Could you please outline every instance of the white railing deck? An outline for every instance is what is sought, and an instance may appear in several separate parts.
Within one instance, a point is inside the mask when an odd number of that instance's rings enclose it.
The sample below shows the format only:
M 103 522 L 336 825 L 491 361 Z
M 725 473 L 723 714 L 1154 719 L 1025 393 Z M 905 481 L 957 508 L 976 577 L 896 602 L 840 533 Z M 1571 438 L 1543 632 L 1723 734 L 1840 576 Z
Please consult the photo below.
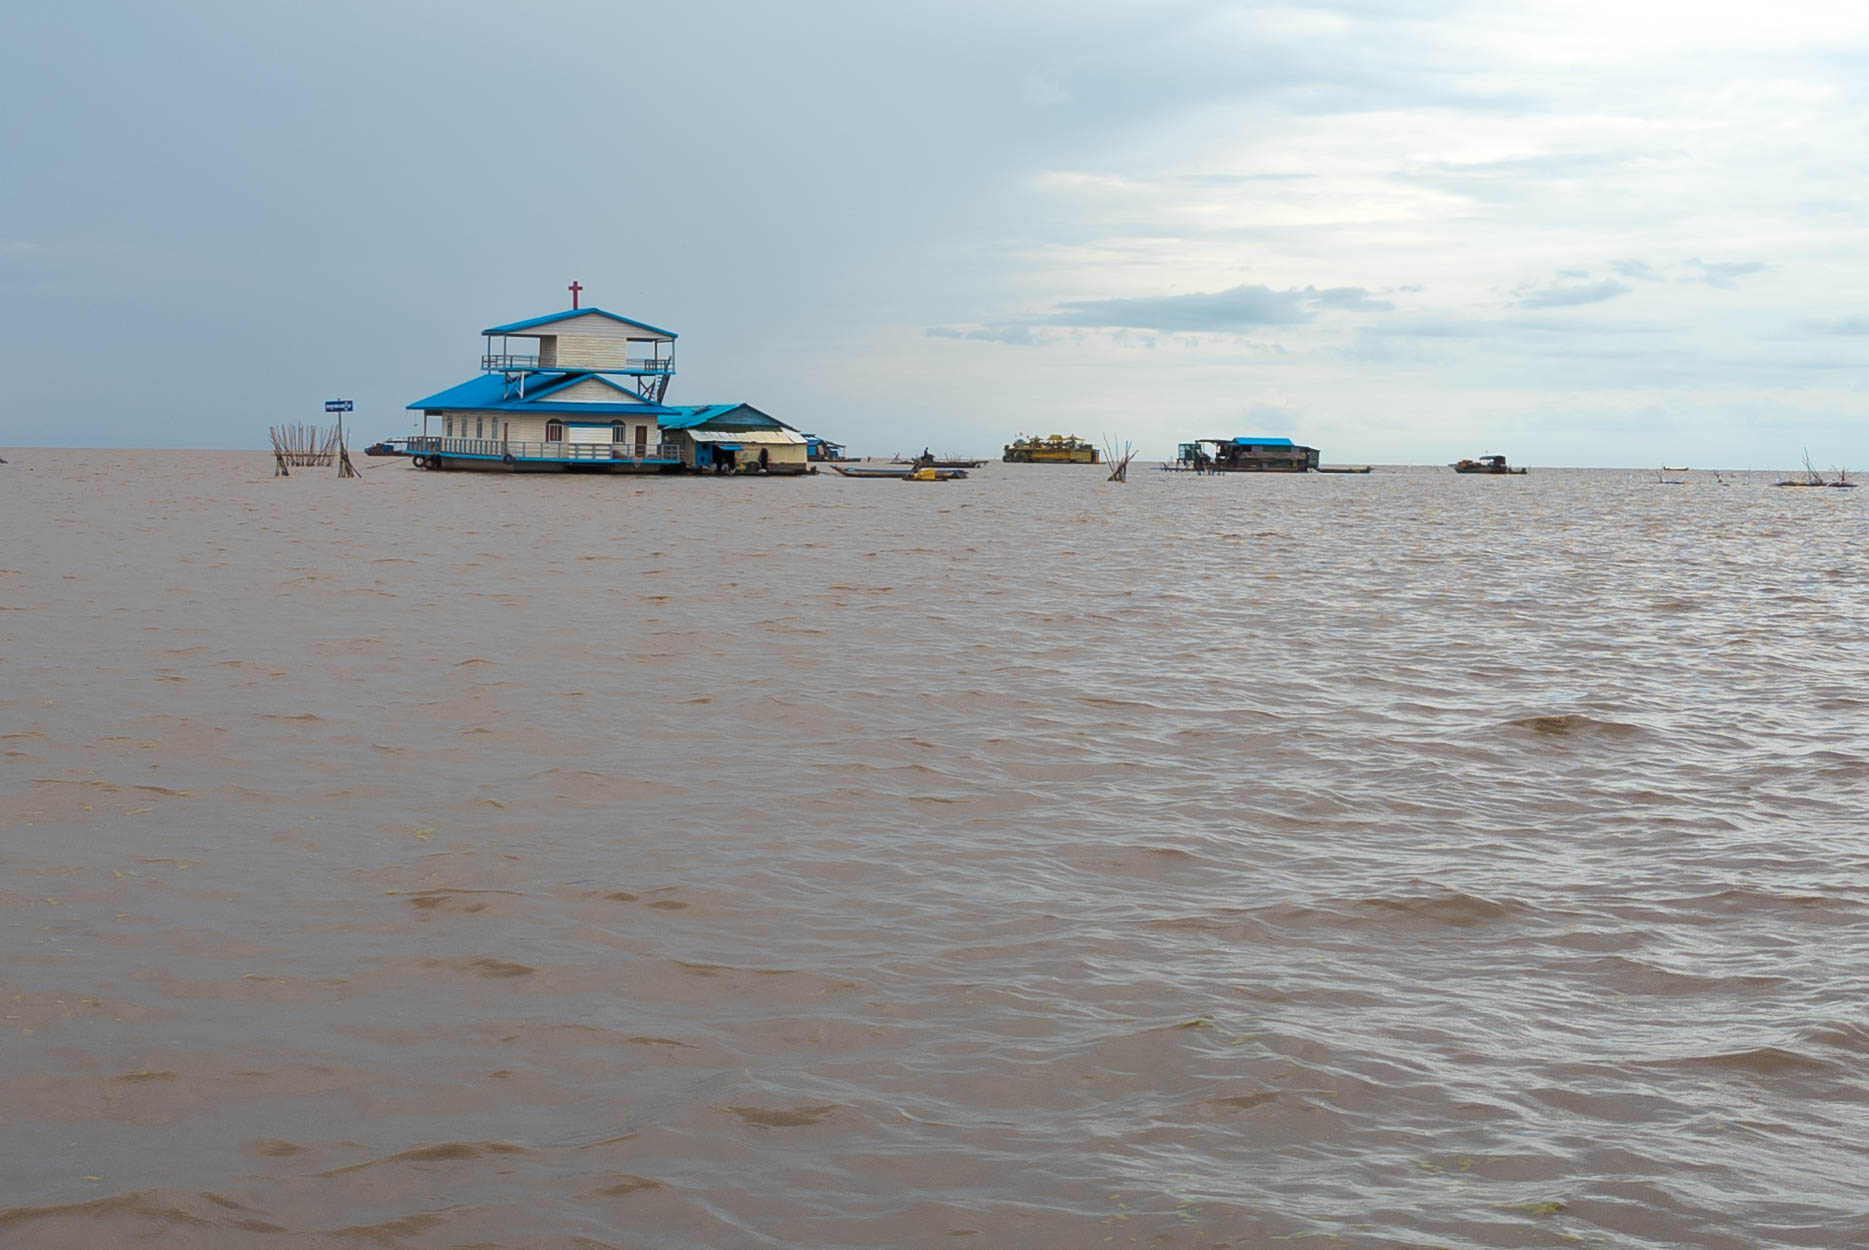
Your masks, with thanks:
M 536 371 L 580 372 L 619 369 L 624 371 L 653 374 L 672 373 L 675 366 L 672 358 L 626 358 L 621 365 L 594 366 L 586 364 L 571 364 L 563 363 L 541 364 L 537 354 L 488 354 L 483 356 L 483 370 L 507 372 Z
M 647 445 L 639 452 L 634 443 L 577 443 L 558 441 L 518 441 L 430 436 L 413 436 L 407 439 L 407 449 L 412 454 L 431 454 L 502 458 L 509 454 L 516 460 L 617 462 L 676 461 L 680 459 L 678 448 L 672 442 Z

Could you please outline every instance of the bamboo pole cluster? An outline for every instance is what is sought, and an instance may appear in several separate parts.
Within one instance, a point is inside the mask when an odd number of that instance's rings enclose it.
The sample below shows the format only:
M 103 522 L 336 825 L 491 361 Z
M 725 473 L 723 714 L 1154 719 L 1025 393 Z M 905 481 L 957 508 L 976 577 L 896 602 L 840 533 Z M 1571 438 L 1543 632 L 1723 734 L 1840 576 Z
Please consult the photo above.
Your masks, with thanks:
M 338 459 L 340 449 L 337 426 L 324 427 L 300 423 L 268 427 L 277 462 L 292 466 L 329 466 Z
M 1120 454 L 1113 440 L 1105 439 L 1106 462 L 1111 466 L 1111 471 L 1107 480 L 1113 482 L 1126 482 L 1127 470 L 1136 453 L 1132 444 L 1126 441 L 1122 443 Z

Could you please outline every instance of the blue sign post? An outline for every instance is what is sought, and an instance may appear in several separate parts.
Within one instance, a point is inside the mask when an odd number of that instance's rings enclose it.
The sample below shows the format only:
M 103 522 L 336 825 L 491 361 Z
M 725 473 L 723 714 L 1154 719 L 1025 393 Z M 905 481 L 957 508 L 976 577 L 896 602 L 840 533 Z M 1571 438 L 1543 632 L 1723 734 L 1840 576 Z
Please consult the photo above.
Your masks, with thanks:
M 356 475 L 348 459 L 348 454 L 343 442 L 342 414 L 353 410 L 352 401 L 347 399 L 325 400 L 324 407 L 325 412 L 338 414 L 337 428 L 339 455 L 339 476 L 343 477 Z

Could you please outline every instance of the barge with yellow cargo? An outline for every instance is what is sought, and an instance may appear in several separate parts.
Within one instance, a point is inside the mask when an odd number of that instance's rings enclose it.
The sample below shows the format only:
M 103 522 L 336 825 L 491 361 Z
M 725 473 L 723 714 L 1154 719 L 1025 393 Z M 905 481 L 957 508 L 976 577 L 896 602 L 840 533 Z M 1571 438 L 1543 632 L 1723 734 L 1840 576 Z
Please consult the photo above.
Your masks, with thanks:
M 1002 461 L 1008 463 L 1051 463 L 1096 464 L 1101 462 L 1100 454 L 1094 446 L 1074 435 L 1069 436 L 1055 434 L 1048 436 L 1020 436 L 1004 447 Z

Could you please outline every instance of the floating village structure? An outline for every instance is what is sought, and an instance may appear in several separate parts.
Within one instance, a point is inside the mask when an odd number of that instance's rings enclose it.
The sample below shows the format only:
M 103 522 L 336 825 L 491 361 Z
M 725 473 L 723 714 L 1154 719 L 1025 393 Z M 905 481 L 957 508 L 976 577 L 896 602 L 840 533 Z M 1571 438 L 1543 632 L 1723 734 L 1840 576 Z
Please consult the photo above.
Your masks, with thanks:
M 1509 475 L 1525 475 L 1527 471 L 1524 467 L 1509 467 L 1506 456 L 1495 454 L 1488 454 L 1477 458 L 1459 460 L 1450 466 L 1458 474 Z
M 684 468 L 696 471 L 721 473 L 750 472 L 793 474 L 809 472 L 806 439 L 801 433 L 747 403 L 670 408 L 661 421 Z
M 1093 464 L 1099 463 L 1099 453 L 1094 446 L 1074 435 L 1068 436 L 1054 434 L 1049 436 L 1020 436 L 1003 448 L 1002 461 L 1009 463 L 1070 463 Z
M 1296 444 L 1290 438 L 1235 437 L 1227 439 L 1209 438 L 1178 445 L 1177 467 L 1197 472 L 1303 472 L 1319 470 L 1320 454 L 1318 449 Z
M 682 407 L 663 403 L 674 374 L 675 333 L 597 308 L 577 307 L 579 284 L 572 283 L 572 310 L 488 328 L 480 376 L 407 405 L 423 413 L 423 433 L 407 439 L 407 449 L 419 468 L 504 471 L 577 471 L 614 473 L 717 472 L 803 473 L 808 471 L 805 438 L 783 422 L 745 403 Z M 514 352 L 514 339 L 533 345 L 531 352 Z

